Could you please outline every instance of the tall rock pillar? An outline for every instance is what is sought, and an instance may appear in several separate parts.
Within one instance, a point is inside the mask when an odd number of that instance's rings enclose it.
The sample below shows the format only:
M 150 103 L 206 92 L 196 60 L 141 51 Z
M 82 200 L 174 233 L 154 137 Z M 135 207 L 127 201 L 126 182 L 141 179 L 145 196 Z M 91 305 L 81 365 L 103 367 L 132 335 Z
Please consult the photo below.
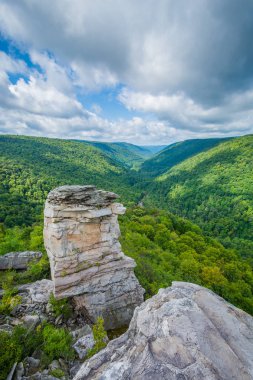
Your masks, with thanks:
M 126 210 L 120 203 L 113 203 L 118 196 L 114 193 L 98 190 L 93 186 L 62 186 L 50 192 L 47 198 L 44 215 L 44 242 L 50 261 L 51 273 L 54 284 L 55 298 L 73 297 L 76 307 L 86 313 L 89 318 L 94 322 L 98 316 L 103 316 L 106 329 L 119 327 L 128 324 L 131 319 L 134 309 L 143 302 L 143 290 L 134 274 L 135 261 L 123 254 L 119 241 L 120 231 L 118 221 L 118 214 L 123 214 Z

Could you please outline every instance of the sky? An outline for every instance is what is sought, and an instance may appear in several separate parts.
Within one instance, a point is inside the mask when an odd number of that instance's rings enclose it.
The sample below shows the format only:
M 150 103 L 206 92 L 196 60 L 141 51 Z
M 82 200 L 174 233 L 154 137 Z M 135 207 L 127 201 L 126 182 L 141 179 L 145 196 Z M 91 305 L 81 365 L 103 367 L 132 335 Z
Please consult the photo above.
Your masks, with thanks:
M 253 0 L 247 0 L 50 0 L 0 0 L 0 133 L 102 141 L 124 141 L 139 145 L 164 145 L 187 139 L 198 138 L 238 136 L 253 133 Z

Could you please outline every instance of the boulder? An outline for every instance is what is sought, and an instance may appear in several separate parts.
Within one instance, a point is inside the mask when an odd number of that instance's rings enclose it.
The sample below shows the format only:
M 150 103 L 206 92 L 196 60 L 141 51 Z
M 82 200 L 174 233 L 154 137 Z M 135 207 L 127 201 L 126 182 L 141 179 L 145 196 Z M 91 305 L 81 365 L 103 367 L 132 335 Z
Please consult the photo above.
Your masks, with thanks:
M 79 338 L 74 344 L 73 347 L 77 353 L 80 359 L 84 359 L 88 352 L 95 344 L 95 343 L 92 331 L 91 333 Z
M 157 295 L 148 300 L 136 309 L 128 330 L 125 334 L 110 342 L 107 347 L 84 363 L 73 380 L 124 379 L 133 380 L 158 380 L 162 379 L 175 380 L 199 379 L 218 380 L 253 380 L 253 317 L 233 306 L 209 290 L 194 284 L 179 282 L 174 282 L 171 287 L 159 291 Z
M 53 293 L 53 283 L 51 280 L 43 279 L 27 285 L 27 289 L 29 297 L 31 301 L 31 303 L 37 304 L 44 303 L 44 304 L 48 303 L 49 299 L 51 293 Z
M 13 331 L 13 326 L 6 323 L 5 323 L 1 325 L 0 326 L 0 332 L 6 332 L 10 334 L 11 335 Z
M 29 330 L 33 330 L 39 325 L 41 321 L 39 315 L 33 314 L 35 315 L 24 315 L 21 319 L 22 324 Z
M 24 367 L 23 362 L 20 362 L 16 367 L 15 373 L 13 379 L 14 380 L 21 380 L 23 375 L 24 375 Z
M 133 270 L 135 266 L 134 260 L 124 255 L 119 242 L 120 231 L 118 221 L 118 214 L 123 214 L 126 210 L 120 203 L 113 203 L 118 196 L 114 193 L 98 190 L 93 186 L 64 186 L 51 191 L 47 198 L 44 214 L 44 242 L 49 257 L 55 297 L 59 299 L 66 297 L 74 297 L 75 308 L 83 313 L 94 323 L 99 315 L 104 318 L 106 329 L 115 328 L 129 323 L 133 314 L 134 308 L 142 303 L 144 291 L 135 276 Z
M 0 256 L 0 270 L 8 270 L 12 269 L 19 270 L 25 270 L 28 268 L 28 264 L 32 262 L 36 262 L 40 260 L 42 256 L 42 252 L 27 251 L 23 251 L 25 252 L 13 252 Z

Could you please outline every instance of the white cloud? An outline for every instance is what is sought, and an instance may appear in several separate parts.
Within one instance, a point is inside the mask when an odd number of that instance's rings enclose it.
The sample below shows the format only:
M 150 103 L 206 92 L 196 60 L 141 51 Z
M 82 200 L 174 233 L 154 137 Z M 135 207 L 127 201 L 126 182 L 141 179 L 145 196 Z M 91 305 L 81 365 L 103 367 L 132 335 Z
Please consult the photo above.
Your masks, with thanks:
M 27 67 L 23 61 L 16 61 L 3 54 L 4 59 L 1 65 L 2 69 L 0 76 L 0 83 L 1 93 L 0 98 L 2 106 L 4 105 L 9 108 L 22 110 L 26 112 L 50 116 L 67 117 L 86 113 L 81 103 L 76 100 L 74 93 L 72 84 L 63 68 L 57 65 L 55 61 L 44 54 L 32 53 L 31 56 L 33 63 L 40 63 L 43 73 L 38 72 L 33 69 L 29 72 Z M 8 76 L 8 73 L 30 74 L 26 81 L 22 76 L 17 80 L 15 84 L 11 83 Z
M 22 77 L 16 84 L 10 84 L 8 87 L 12 101 L 10 106 L 15 107 L 32 113 L 56 116 L 69 117 L 83 112 L 83 106 L 76 100 L 66 95 L 58 90 L 54 87 L 49 85 L 45 80 L 39 77 L 34 77 L 32 75 L 27 83 Z
M 27 73 L 28 69 L 27 66 L 24 61 L 12 58 L 4 52 L 2 51 L 0 51 L 0 71 L 15 73 L 23 73 L 23 74 Z
M 118 99 L 130 110 L 140 111 L 144 113 L 151 113 L 164 122 L 166 121 L 180 130 L 186 130 L 200 133 L 221 134 L 231 134 L 253 133 L 253 90 L 246 91 L 238 94 L 233 94 L 225 98 L 219 106 L 213 107 L 204 106 L 194 101 L 183 93 L 179 93 L 171 95 L 162 94 L 158 95 L 153 95 L 149 93 L 131 91 L 125 88 L 120 92 Z
M 161 122 L 151 121 L 147 122 L 141 118 L 135 118 L 128 120 L 121 119 L 116 121 L 111 121 L 101 118 L 91 112 L 88 117 L 79 116 L 68 118 L 55 117 L 46 115 L 34 114 L 19 110 L 8 110 L 0 108 L 0 133 L 22 134 L 27 135 L 55 137 L 78 139 L 104 141 L 127 141 L 136 144 L 144 145 L 147 144 L 157 144 L 161 143 L 161 135 L 164 143 L 169 143 L 178 140 L 182 140 L 185 136 L 185 134 L 180 133 L 174 128 L 166 126 Z
M 72 67 L 77 74 L 79 83 L 90 87 L 113 85 L 117 80 L 139 91 L 158 92 L 168 90 L 170 94 L 182 90 L 191 98 L 214 102 L 227 91 L 239 86 L 246 86 L 253 77 L 252 66 L 252 58 L 253 48 L 251 42 L 253 26 L 250 16 L 253 10 L 253 3 L 249 0 L 244 0 L 242 5 L 236 0 L 196 0 L 192 2 L 185 0 L 142 0 L 138 1 L 130 0 L 126 2 L 113 0 L 104 1 L 98 0 L 48 0 L 33 2 L 22 0 L 2 0 L 0 6 L 0 23 L 2 31 L 15 40 L 27 44 L 37 50 L 48 50 L 52 52 L 64 62 Z
M 138 116 L 128 120 L 121 119 L 113 121 L 102 118 L 98 114 L 102 111 L 98 104 L 93 104 L 93 112 L 86 110 L 80 102 L 76 99 L 73 85 L 66 69 L 58 64 L 55 60 L 44 54 L 32 52 L 30 56 L 33 63 L 39 64 L 42 71 L 38 71 L 33 68 L 29 72 L 26 66 L 21 62 L 17 63 L 7 56 L 4 65 L 2 64 L 3 71 L 0 72 L 0 133 L 7 133 L 42 136 L 84 139 L 90 140 L 127 141 L 138 144 L 159 143 L 162 135 L 170 142 L 177 132 L 174 128 L 170 128 L 158 121 L 146 121 Z M 28 78 L 20 77 L 15 84 L 10 82 L 8 73 L 30 74 Z
M 9 132 L 21 131 L 22 133 L 81 138 L 96 138 L 100 140 L 125 140 L 137 143 L 165 143 L 186 138 L 231 135 L 253 132 L 253 46 L 251 40 L 253 32 L 252 20 L 253 4 L 251 0 L 243 0 L 243 5 L 236 0 L 196 0 L 192 2 L 185 0 L 130 0 L 126 2 L 114 0 L 103 1 L 99 0 L 46 0 L 34 2 L 23 0 L 0 0 L 0 31 L 29 53 L 32 63 L 41 67 L 28 68 L 24 61 L 12 58 L 0 51 L 0 105 L 3 111 L 1 129 L 10 128 Z M 100 91 L 105 88 L 115 88 L 122 84 L 126 87 L 119 95 L 120 102 L 130 110 L 140 113 L 142 117 L 133 117 L 129 120 L 119 119 L 108 120 L 103 118 L 98 104 L 89 112 L 77 98 L 77 91 L 85 95 L 90 91 Z M 23 74 L 14 84 L 9 81 L 9 73 Z

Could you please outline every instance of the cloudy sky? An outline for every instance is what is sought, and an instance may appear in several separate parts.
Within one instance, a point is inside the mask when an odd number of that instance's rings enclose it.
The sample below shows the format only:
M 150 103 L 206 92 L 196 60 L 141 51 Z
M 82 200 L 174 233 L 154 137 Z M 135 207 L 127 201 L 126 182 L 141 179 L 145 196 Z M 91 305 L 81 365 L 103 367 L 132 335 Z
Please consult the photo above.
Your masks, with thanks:
M 50 0 L 0 0 L 0 133 L 18 134 L 105 141 L 125 141 L 141 145 L 168 144 L 172 142 L 191 138 L 230 136 L 253 133 L 253 0 Z

